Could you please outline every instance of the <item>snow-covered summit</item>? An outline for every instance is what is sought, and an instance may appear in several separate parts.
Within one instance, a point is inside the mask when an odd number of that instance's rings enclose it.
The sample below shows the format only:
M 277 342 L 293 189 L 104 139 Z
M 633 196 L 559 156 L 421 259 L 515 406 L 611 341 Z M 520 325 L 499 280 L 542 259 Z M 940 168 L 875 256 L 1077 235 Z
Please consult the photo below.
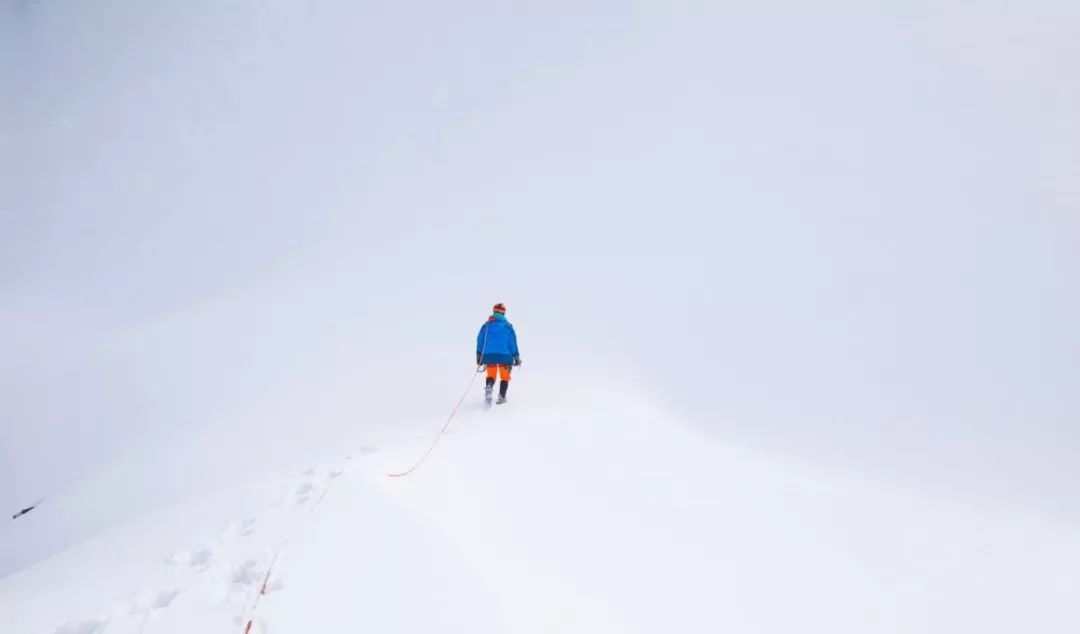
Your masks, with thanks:
M 705 632 L 954 633 L 1073 632 L 1080 537 L 1035 519 L 953 508 L 937 501 L 856 483 L 719 445 L 646 402 L 621 395 L 562 396 L 522 388 L 510 404 L 484 413 L 472 397 L 422 468 L 403 480 L 385 477 L 416 459 L 431 438 L 418 436 L 337 456 L 289 475 L 219 489 L 70 550 L 0 581 L 0 616 L 10 634 L 160 632 L 237 633 L 251 620 L 253 632 L 366 631 L 387 632 Z

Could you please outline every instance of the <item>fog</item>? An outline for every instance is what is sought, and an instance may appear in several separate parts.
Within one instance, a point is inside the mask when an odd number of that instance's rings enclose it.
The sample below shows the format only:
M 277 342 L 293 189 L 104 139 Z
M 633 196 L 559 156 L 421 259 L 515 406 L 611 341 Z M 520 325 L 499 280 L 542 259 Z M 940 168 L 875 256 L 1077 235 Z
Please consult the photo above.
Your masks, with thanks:
M 157 2 L 25 0 L 0 7 L 0 503 L 13 510 L 88 482 L 128 483 L 110 504 L 147 507 L 187 493 L 227 470 L 259 470 L 236 459 L 301 444 L 335 443 L 344 429 L 358 438 L 380 426 L 434 426 L 470 378 L 474 333 L 495 301 L 507 302 L 525 360 L 514 389 L 613 383 L 648 394 L 734 446 L 749 446 L 836 471 L 938 494 L 959 503 L 1011 508 L 1080 523 L 1080 321 L 1080 8 L 1071 2 L 859 3 L 554 2 L 506 3 Z M 4 554 L 4 573 L 107 521 L 111 506 L 40 548 Z M 236 440 L 206 453 L 200 433 L 225 426 Z

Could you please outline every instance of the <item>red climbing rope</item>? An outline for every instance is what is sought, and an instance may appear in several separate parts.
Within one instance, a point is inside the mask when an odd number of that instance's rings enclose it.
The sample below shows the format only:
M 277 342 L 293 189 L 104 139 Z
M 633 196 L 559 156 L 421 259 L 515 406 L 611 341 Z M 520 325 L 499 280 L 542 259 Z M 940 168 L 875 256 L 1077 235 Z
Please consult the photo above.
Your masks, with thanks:
M 267 594 L 267 588 L 274 568 L 280 556 L 305 519 L 312 514 L 322 501 L 330 487 L 331 481 L 327 485 L 318 499 L 298 521 L 289 534 L 275 553 L 268 567 L 259 590 L 248 613 L 250 617 L 245 621 L 244 634 L 251 634 L 254 620 L 254 614 L 258 607 L 260 598 Z M 423 454 L 410 468 L 402 472 L 385 474 L 389 477 L 398 478 L 408 476 L 419 468 L 433 451 L 453 420 L 461 406 L 471 390 L 476 378 L 483 366 L 478 363 L 477 368 L 470 379 L 465 391 L 451 411 L 445 422 Z M 487 330 L 481 348 L 480 361 L 486 349 Z
M 480 366 L 478 366 L 465 391 L 450 413 L 444 424 L 435 436 L 425 452 L 409 469 L 401 472 L 385 474 L 391 478 L 399 478 L 407 476 L 414 472 L 425 462 L 427 458 L 433 451 L 446 430 L 449 426 L 471 389 L 476 377 L 480 372 Z
M 429 455 L 433 452 L 439 441 L 453 420 L 460 407 L 469 393 L 475 380 L 477 375 L 481 372 L 482 364 L 478 362 L 476 371 L 472 376 L 463 394 L 451 411 L 444 424 L 435 436 L 426 450 L 420 457 L 411 467 L 404 471 L 385 474 L 391 478 L 401 478 L 409 475 L 415 471 L 425 462 Z M 485 329 L 484 334 L 484 340 L 481 346 L 478 361 L 482 361 L 484 352 L 486 352 L 486 344 L 489 330 Z
M 280 557 L 302 524 L 320 505 L 335 480 L 344 472 L 344 468 L 340 469 L 332 469 L 331 474 L 320 496 L 297 521 L 293 528 L 277 549 L 265 573 L 262 583 L 249 611 L 249 617 L 245 623 L 244 634 L 250 634 L 253 625 L 254 615 L 258 607 L 261 597 L 266 596 L 269 582 L 274 568 Z

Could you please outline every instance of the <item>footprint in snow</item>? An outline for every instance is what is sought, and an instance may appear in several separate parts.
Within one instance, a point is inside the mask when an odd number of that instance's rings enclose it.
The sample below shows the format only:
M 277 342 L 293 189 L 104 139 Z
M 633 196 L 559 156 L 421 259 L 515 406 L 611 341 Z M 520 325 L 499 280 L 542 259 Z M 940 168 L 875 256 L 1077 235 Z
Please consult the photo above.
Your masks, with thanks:
M 133 615 L 148 614 L 150 611 L 167 608 L 180 593 L 180 589 L 168 589 L 170 590 L 147 591 L 143 591 L 136 594 L 130 603 L 129 614 Z
M 231 573 L 229 578 L 231 583 L 237 586 L 246 587 L 258 581 L 260 576 L 257 568 L 258 562 L 254 560 L 246 560 L 234 568 Z
M 165 590 L 159 591 L 150 606 L 153 609 L 163 609 L 168 607 L 179 594 L 181 590 L 175 589 L 171 590 Z
M 188 565 L 194 568 L 204 568 L 209 565 L 209 563 L 213 557 L 212 551 L 204 547 L 195 551 L 191 556 L 188 562 Z
M 195 568 L 200 568 L 205 569 L 213 557 L 213 552 L 204 546 L 191 551 L 182 551 L 172 554 L 166 561 L 171 564 L 176 565 L 186 565 Z
M 306 503 L 310 498 L 311 493 L 314 491 L 314 485 L 310 482 L 306 482 L 296 487 L 294 492 L 295 502 L 298 505 Z
M 55 630 L 55 634 L 98 634 L 103 633 L 108 622 L 107 620 L 87 620 L 78 622 L 69 622 L 62 625 Z
M 255 532 L 256 519 L 249 518 L 239 521 L 232 522 L 219 532 L 223 540 L 239 537 L 247 537 L 251 535 Z
M 240 537 L 246 537 L 254 534 L 255 530 L 255 519 L 247 519 L 242 523 L 240 533 Z
M 285 586 L 283 579 L 275 579 L 266 585 L 266 594 L 271 594 L 283 590 Z

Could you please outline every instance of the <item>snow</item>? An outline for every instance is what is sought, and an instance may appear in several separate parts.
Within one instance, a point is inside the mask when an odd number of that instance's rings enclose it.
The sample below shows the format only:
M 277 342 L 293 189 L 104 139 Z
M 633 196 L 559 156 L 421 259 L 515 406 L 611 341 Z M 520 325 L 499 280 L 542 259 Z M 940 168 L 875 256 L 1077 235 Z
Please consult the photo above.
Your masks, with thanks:
M 253 632 L 357 631 L 398 632 L 890 632 L 1075 633 L 1080 536 L 1039 519 L 971 508 L 854 481 L 720 444 L 643 399 L 609 391 L 586 395 L 525 384 L 516 389 L 510 404 L 482 412 L 477 389 L 427 461 L 409 478 L 385 477 L 420 456 L 428 439 L 403 441 L 310 465 L 280 476 L 218 489 L 81 545 L 0 581 L 0 620 L 9 634 L 240 632 L 250 617 Z M 272 564 L 265 596 L 258 592 Z
M 0 501 L 8 514 L 43 496 L 35 511 L 0 526 L 0 634 L 232 633 L 426 632 L 1075 634 L 1080 631 L 1080 504 L 1080 364 L 1077 154 L 1077 73 L 1062 66 L 1080 38 L 1074 2 L 1000 3 L 975 15 L 961 3 L 917 3 L 884 12 L 836 5 L 585 1 L 506 5 L 259 0 L 160 2 L 0 2 L 0 145 L 0 237 Z M 526 356 L 506 405 L 483 411 L 478 384 L 432 453 L 425 453 L 468 378 L 472 337 L 494 301 L 507 302 Z M 571 375 L 591 388 L 584 394 L 564 384 Z

